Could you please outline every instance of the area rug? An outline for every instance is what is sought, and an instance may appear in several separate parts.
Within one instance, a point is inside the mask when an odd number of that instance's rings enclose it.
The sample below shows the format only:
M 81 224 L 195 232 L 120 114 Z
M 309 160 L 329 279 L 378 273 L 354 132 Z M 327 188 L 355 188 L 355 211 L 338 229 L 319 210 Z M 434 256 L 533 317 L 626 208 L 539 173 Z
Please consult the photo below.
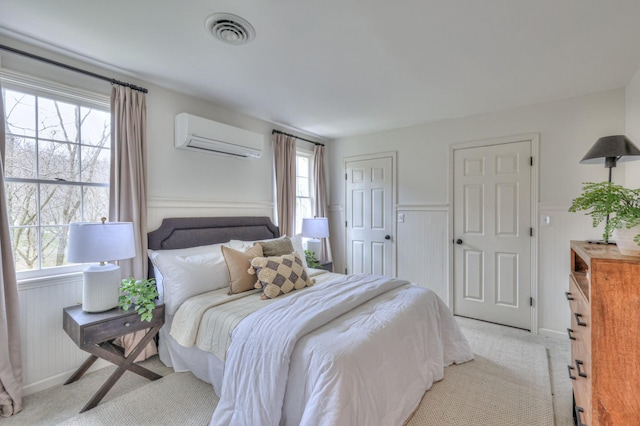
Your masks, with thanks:
M 407 422 L 407 426 L 448 425 L 484 425 L 499 426 L 528 425 L 553 426 L 554 418 L 550 379 L 546 349 L 541 345 L 490 334 L 476 332 L 472 333 L 467 329 L 463 329 L 475 354 L 475 359 L 471 362 L 445 368 L 445 379 L 435 384 L 430 391 L 426 392 L 418 408 L 411 419 Z
M 484 331 L 480 329 L 462 327 L 475 354 L 475 361 L 446 368 L 444 380 L 435 384 L 424 396 L 414 415 L 406 422 L 408 426 L 476 425 L 509 426 L 518 424 L 553 426 L 553 409 L 548 364 L 546 350 L 543 346 Z M 137 390 L 104 403 L 89 411 L 74 417 L 61 424 L 66 426 L 93 425 L 207 425 L 218 401 L 210 386 L 194 377 L 191 373 L 174 373 L 146 385 Z
M 210 385 L 198 379 L 190 373 L 174 373 L 152 382 L 132 392 L 121 396 L 61 423 L 66 426 L 90 426 L 138 425 L 142 426 L 163 425 L 208 425 L 218 400 Z

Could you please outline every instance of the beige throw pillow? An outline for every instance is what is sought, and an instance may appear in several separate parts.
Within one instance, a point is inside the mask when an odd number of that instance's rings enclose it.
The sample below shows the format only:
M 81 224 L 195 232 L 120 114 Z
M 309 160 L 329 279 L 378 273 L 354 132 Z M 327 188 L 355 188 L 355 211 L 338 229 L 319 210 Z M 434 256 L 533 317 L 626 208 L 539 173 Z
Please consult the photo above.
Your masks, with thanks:
M 255 285 L 256 288 L 263 288 L 263 292 L 262 299 L 273 298 L 291 291 L 301 289 L 305 287 L 313 285 L 315 281 L 310 279 L 304 266 L 301 257 L 296 253 L 286 255 L 269 257 L 256 257 L 251 260 L 251 267 L 250 272 L 253 270 L 257 274 L 258 280 Z
M 240 293 L 254 289 L 256 281 L 255 275 L 251 275 L 247 270 L 251 267 L 250 262 L 253 257 L 263 257 L 262 245 L 258 243 L 245 252 L 239 251 L 223 246 L 222 251 L 224 257 L 229 271 L 230 280 L 229 289 L 229 295 Z
M 269 241 L 259 242 L 262 246 L 263 252 L 263 256 L 266 257 L 279 256 L 294 253 L 294 248 L 292 242 L 287 236 L 285 238 Z

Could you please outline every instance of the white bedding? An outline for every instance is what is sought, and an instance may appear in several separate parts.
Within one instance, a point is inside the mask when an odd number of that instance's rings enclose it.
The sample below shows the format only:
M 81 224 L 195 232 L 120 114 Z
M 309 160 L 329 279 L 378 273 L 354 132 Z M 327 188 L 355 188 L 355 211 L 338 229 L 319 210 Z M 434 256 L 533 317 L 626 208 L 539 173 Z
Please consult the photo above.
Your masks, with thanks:
M 184 372 L 191 371 L 196 377 L 212 385 L 215 393 L 220 397 L 224 367 L 223 357 L 216 356 L 213 351 L 206 351 L 198 348 L 198 341 L 206 340 L 204 336 L 207 332 L 201 324 L 197 323 L 190 325 L 198 333 L 194 343 L 193 336 L 189 331 L 185 333 L 191 343 L 184 345 L 180 344 L 169 333 L 173 329 L 174 315 L 166 314 L 165 323 L 159 333 L 159 341 L 158 352 L 160 359 L 165 365 L 173 368 L 177 372 Z M 324 270 L 308 268 L 309 276 L 321 282 L 335 275 Z M 247 296 L 253 295 L 256 299 L 260 298 L 260 293 L 247 292 Z M 217 290 L 214 297 L 218 298 L 219 293 L 226 294 L 226 290 Z M 231 320 L 235 321 L 238 319 L 235 315 Z M 214 342 L 215 338 L 211 336 L 210 341 Z M 189 305 L 182 304 L 185 308 Z
M 474 357 L 449 310 L 433 292 L 401 281 L 381 277 L 363 276 L 337 276 L 261 309 L 242 320 L 234 331 L 228 351 L 220 401 L 212 418 L 211 425 L 401 425 L 417 406 L 423 394 L 434 382 L 443 379 L 445 365 L 470 361 Z

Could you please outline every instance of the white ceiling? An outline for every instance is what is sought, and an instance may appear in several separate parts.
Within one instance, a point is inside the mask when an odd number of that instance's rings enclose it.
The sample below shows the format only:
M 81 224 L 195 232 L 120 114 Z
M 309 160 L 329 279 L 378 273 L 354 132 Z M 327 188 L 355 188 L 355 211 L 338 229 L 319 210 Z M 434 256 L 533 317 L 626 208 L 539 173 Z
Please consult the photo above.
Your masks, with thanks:
M 81 0 L 0 0 L 0 33 L 20 39 L 28 37 L 86 58 L 115 66 L 139 78 L 226 105 L 247 114 L 327 138 L 335 138 L 486 112 L 623 87 L 640 66 L 640 0 L 283 0 L 275 1 L 243 0 L 111 0 L 104 2 Z M 246 46 L 223 45 L 204 30 L 205 19 L 214 12 L 229 12 L 247 19 L 256 29 L 256 39 Z

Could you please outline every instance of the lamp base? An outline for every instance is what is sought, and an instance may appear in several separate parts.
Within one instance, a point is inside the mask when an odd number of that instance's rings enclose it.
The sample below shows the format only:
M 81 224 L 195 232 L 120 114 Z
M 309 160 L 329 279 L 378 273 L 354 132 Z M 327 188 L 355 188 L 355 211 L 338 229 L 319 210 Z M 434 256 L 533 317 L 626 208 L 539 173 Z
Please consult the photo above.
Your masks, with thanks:
M 320 254 L 321 250 L 321 241 L 318 239 L 310 239 L 306 242 L 307 248 L 307 250 L 314 253 L 317 259 Z
M 119 291 L 121 279 L 119 266 L 111 264 L 106 264 L 102 265 L 92 265 L 83 271 L 83 287 L 82 310 L 86 312 L 103 312 L 114 308 L 118 305 Z

